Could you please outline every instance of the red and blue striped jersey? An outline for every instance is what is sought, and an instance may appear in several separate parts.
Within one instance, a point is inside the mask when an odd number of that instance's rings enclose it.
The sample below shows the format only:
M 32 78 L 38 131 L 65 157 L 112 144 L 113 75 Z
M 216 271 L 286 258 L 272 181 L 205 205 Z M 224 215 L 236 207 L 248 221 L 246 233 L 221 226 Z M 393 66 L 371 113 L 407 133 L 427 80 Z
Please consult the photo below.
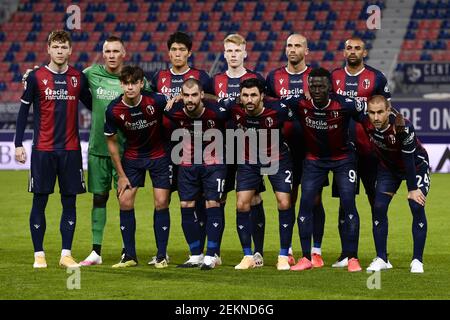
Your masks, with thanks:
M 164 94 L 170 99 L 179 94 L 181 94 L 182 85 L 184 81 L 190 78 L 194 78 L 200 81 L 203 87 L 204 92 L 207 93 L 213 94 L 212 81 L 208 74 L 205 71 L 194 68 L 190 68 L 182 74 L 174 74 L 172 69 L 166 70 L 161 70 L 156 73 L 153 77 L 151 83 L 151 87 L 153 91 Z
M 227 108 L 218 102 L 205 99 L 203 100 L 204 108 L 201 114 L 196 118 L 192 118 L 185 112 L 184 105 L 182 101 L 175 103 L 171 109 L 164 113 L 169 118 L 174 129 L 183 129 L 182 150 L 180 166 L 191 166 L 194 164 L 203 164 L 207 165 L 224 164 L 224 144 L 220 145 L 215 138 L 207 141 L 203 141 L 204 136 L 206 131 L 210 129 L 215 129 L 220 131 L 222 138 L 224 138 L 225 130 L 225 124 L 229 117 L 229 112 Z M 202 156 L 201 163 L 196 163 L 194 157 L 194 148 L 197 135 L 201 145 L 201 150 Z M 221 155 L 215 153 L 215 148 L 221 148 Z M 206 148 L 212 152 L 204 152 Z M 183 138 L 187 135 L 190 138 Z
M 107 108 L 105 114 L 105 118 L 104 135 L 109 136 L 116 134 L 118 130 L 122 131 L 126 140 L 124 148 L 124 157 L 131 159 L 138 159 L 147 158 L 154 159 L 162 157 L 167 154 L 167 145 L 164 138 L 163 125 L 163 114 L 166 103 L 166 98 L 163 94 L 153 93 L 143 93 L 138 104 L 134 106 L 127 105 L 123 100 L 123 94 L 111 102 Z
M 266 80 L 267 95 L 277 98 L 286 98 L 290 96 L 299 96 L 308 92 L 308 76 L 312 69 L 309 65 L 304 70 L 298 73 L 292 73 L 287 70 L 287 67 L 281 67 L 270 72 L 267 77 Z
M 289 105 L 298 118 L 301 125 L 304 137 L 304 142 L 306 150 L 306 158 L 310 160 L 343 160 L 349 158 L 352 152 L 349 136 L 349 123 L 352 118 L 357 119 L 364 114 L 366 107 L 366 103 L 355 99 L 347 98 L 337 95 L 331 94 L 328 104 L 323 108 L 319 108 L 315 106 L 313 100 L 309 100 L 304 96 L 288 98 L 281 100 Z
M 413 154 L 416 168 L 425 162 L 428 166 L 428 157 L 426 151 L 417 137 L 413 126 L 409 120 L 405 119 L 405 127 L 404 131 L 396 133 L 394 130 L 395 126 L 395 115 L 391 114 L 389 117 L 389 122 L 388 127 L 383 130 L 376 129 L 371 123 L 368 115 L 365 116 L 362 123 L 370 139 L 373 143 L 377 154 L 381 160 L 381 164 L 386 168 L 391 170 L 396 173 L 405 174 L 406 170 L 404 159 L 404 154 Z
M 366 101 L 371 97 L 375 95 L 383 95 L 389 100 L 391 96 L 385 76 L 378 70 L 367 65 L 365 65 L 361 71 L 354 75 L 350 74 L 345 67 L 336 69 L 332 73 L 332 81 L 333 91 L 338 94 L 344 96 L 361 100 Z M 350 127 L 351 135 L 357 138 L 353 138 L 358 155 L 367 156 L 373 154 L 374 150 L 364 129 L 360 123 L 352 123 Z
M 220 73 L 214 76 L 213 79 L 214 94 L 220 98 L 230 98 L 234 99 L 240 95 L 240 83 L 247 79 L 253 78 L 257 78 L 263 81 L 265 80 L 260 74 L 247 69 L 246 68 L 246 73 L 239 77 L 230 77 L 227 72 Z
M 231 116 L 234 123 L 235 129 L 241 129 L 245 132 L 250 130 L 257 133 L 258 141 L 253 143 L 250 139 L 245 138 L 244 155 L 245 164 L 250 162 L 248 161 L 253 161 L 255 154 L 251 154 L 254 152 L 258 155 L 262 154 L 274 160 L 278 160 L 289 156 L 289 149 L 281 132 L 285 122 L 293 121 L 294 117 L 292 111 L 283 103 L 277 99 L 269 98 L 264 99 L 264 107 L 261 113 L 255 116 L 249 115 L 241 104 L 234 103 L 230 105 Z M 277 130 L 278 134 L 278 151 L 275 147 L 276 145 L 272 140 L 272 130 Z M 265 128 L 266 136 L 260 134 Z M 266 150 L 259 150 L 262 146 Z M 258 156 L 258 165 L 260 160 Z M 267 140 L 262 142 L 261 139 Z
M 25 90 L 21 98 L 21 110 L 18 117 L 15 142 L 16 146 L 21 146 L 27 117 L 30 106 L 33 105 L 34 128 L 33 145 L 34 149 L 42 151 L 71 150 L 80 150 L 80 144 L 78 120 L 79 112 L 78 111 L 80 99 L 87 108 L 92 109 L 92 97 L 89 89 L 87 80 L 83 73 L 68 65 L 66 72 L 58 73 L 54 72 L 47 66 L 42 66 L 29 74 L 25 86 Z

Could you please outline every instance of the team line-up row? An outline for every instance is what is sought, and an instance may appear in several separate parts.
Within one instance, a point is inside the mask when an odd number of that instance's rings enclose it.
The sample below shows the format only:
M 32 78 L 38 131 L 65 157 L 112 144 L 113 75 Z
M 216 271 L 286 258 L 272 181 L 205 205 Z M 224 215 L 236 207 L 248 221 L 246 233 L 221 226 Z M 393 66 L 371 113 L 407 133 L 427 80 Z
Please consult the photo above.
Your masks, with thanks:
M 187 34 L 176 32 L 167 40 L 171 69 L 158 71 L 149 83 L 140 67 L 124 65 L 125 45 L 118 37 L 109 37 L 103 45 L 104 65 L 94 64 L 81 73 L 68 65 L 72 47 L 70 36 L 66 31 L 53 31 L 48 38 L 49 64 L 27 73 L 17 124 L 16 139 L 16 160 L 25 164 L 26 155 L 22 142 L 30 105 L 34 108 L 34 132 L 29 191 L 34 193 L 30 219 L 30 227 L 35 253 L 34 268 L 47 268 L 43 244 L 45 229 L 45 207 L 58 176 L 63 209 L 60 227 L 62 238 L 61 266 L 72 267 L 102 264 L 101 249 L 106 218 L 106 206 L 113 179 L 117 184 L 123 249 L 121 261 L 112 267 L 120 268 L 138 265 L 134 241 L 136 226 L 134 203 L 138 188 L 143 186 L 147 170 L 152 180 L 154 199 L 154 228 L 157 253 L 149 263 L 160 269 L 168 266 L 167 246 L 170 229 L 169 205 L 172 191 L 178 189 L 181 205 L 182 228 L 190 253 L 189 259 L 178 267 L 199 267 L 203 270 L 210 270 L 221 264 L 220 246 L 224 228 L 224 213 L 227 193 L 236 188 L 236 228 L 244 256 L 234 269 L 246 269 L 263 266 L 265 215 L 260 193 L 264 191 L 263 174 L 267 174 L 277 201 L 279 216 L 280 249 L 276 269 L 300 271 L 324 266 L 321 251 L 325 214 L 321 199 L 322 187 L 328 184 L 328 171 L 334 171 L 333 195 L 340 198 L 339 224 L 342 252 L 333 267 L 346 267 L 351 273 L 362 269 L 358 260 L 359 218 L 355 200 L 361 178 L 372 210 L 373 234 L 377 256 L 367 269 L 373 271 L 393 268 L 387 257 L 387 214 L 390 201 L 404 179 L 407 183 L 409 204 L 413 217 L 413 255 L 410 272 L 423 272 L 423 257 L 427 228 L 424 208 L 430 182 L 427 153 L 418 140 L 411 123 L 397 114 L 391 104 L 387 81 L 381 72 L 364 64 L 363 59 L 368 54 L 360 38 L 347 39 L 344 50 L 345 67 L 330 72 L 322 68 L 313 69 L 306 65 L 307 39 L 298 33 L 286 39 L 287 65 L 270 72 L 266 79 L 244 67 L 246 39 L 237 34 L 228 35 L 224 41 L 224 55 L 228 66 L 227 71 L 211 78 L 204 72 L 188 66 L 187 61 L 191 54 L 192 40 Z M 85 192 L 77 120 L 79 100 L 93 112 L 88 157 L 88 189 L 93 195 L 92 222 L 93 246 L 91 254 L 79 264 L 72 258 L 71 249 L 76 222 L 76 195 Z M 228 151 L 212 139 L 202 139 L 200 162 L 196 155 L 199 123 L 203 134 L 213 129 L 223 133 L 227 129 L 264 133 L 266 143 L 242 143 L 244 163 L 224 165 L 221 156 Z M 294 260 L 291 247 L 298 190 L 302 186 L 299 212 L 297 218 L 302 254 L 298 261 Z M 271 162 L 250 161 L 251 151 L 270 156 Z M 177 147 L 169 142 L 178 129 L 183 140 Z M 275 163 L 276 170 L 263 171 Z M 175 166 L 172 155 L 180 155 Z

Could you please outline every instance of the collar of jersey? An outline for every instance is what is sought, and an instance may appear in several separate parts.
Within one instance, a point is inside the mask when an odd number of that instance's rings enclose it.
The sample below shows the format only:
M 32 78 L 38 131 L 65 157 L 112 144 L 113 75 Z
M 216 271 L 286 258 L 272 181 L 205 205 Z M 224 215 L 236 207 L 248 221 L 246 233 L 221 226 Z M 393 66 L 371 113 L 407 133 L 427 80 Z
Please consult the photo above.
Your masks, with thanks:
M 133 106 L 132 105 L 128 105 L 124 100 L 122 97 L 122 103 L 127 106 L 127 107 L 132 108 L 139 106 L 140 102 L 141 103 L 143 95 L 142 97 L 142 93 L 140 97 L 140 98 L 137 104 Z
M 391 125 L 389 122 L 388 125 L 385 129 L 382 130 L 376 129 L 377 132 L 382 133 L 386 132 L 391 126 Z
M 241 75 L 237 76 L 233 76 L 235 77 L 229 75 L 228 70 L 224 73 L 230 78 L 235 79 L 240 78 L 246 74 L 247 72 L 247 71 L 244 67 L 244 71 Z
M 299 75 L 304 73 L 308 68 L 307 64 L 304 69 L 302 71 L 295 73 L 289 71 L 286 65 L 285 69 L 286 71 L 286 72 L 291 75 Z
M 365 66 L 358 72 L 355 74 L 348 73 L 350 72 L 348 71 L 346 66 L 345 65 L 344 70 L 348 76 L 357 76 L 361 74 L 365 69 Z
M 331 99 L 330 98 L 326 106 L 322 108 L 320 108 L 315 105 L 313 100 L 311 98 L 311 102 L 314 108 L 319 110 L 323 110 L 329 107 L 330 103 L 331 103 Z
M 185 108 L 182 109 L 185 114 L 190 118 L 194 119 L 198 119 L 201 118 L 201 117 L 204 113 L 206 109 L 204 105 L 203 108 L 203 109 L 201 113 L 195 118 L 193 118 L 187 113 Z
M 69 67 L 67 64 L 65 71 L 64 69 L 64 71 L 59 73 L 55 71 L 54 71 L 47 65 L 45 65 L 45 68 L 49 70 L 51 72 L 55 74 L 63 74 L 67 72 Z
M 262 113 L 263 115 L 264 109 L 265 111 L 265 107 L 263 105 L 262 111 L 258 114 L 253 116 L 253 115 L 248 114 L 248 113 L 245 109 L 244 107 L 244 111 L 248 116 L 253 117 L 259 117 Z
M 189 72 L 191 69 L 189 66 L 188 68 L 185 72 L 181 73 L 175 73 L 173 70 L 173 68 L 170 68 L 169 70 L 172 75 L 183 75 Z

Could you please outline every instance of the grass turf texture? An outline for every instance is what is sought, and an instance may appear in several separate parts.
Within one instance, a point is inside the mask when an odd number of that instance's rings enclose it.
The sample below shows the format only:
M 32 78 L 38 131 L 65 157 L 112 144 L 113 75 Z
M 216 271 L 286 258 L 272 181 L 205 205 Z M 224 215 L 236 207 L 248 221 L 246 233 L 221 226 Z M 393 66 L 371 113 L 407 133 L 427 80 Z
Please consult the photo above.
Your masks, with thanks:
M 196 269 L 175 269 L 176 265 L 186 261 L 188 249 L 182 233 L 178 197 L 174 195 L 171 207 L 171 231 L 168 250 L 170 257 L 170 267 L 162 270 L 147 265 L 148 259 L 156 253 L 152 223 L 153 207 L 148 178 L 146 187 L 138 192 L 136 207 L 137 231 L 136 238 L 139 263 L 137 267 L 120 270 L 111 269 L 111 265 L 119 261 L 122 242 L 119 227 L 118 204 L 112 192 L 108 206 L 108 217 L 102 252 L 103 265 L 81 268 L 81 290 L 68 290 L 66 285 L 69 274 L 58 266 L 61 246 L 59 227 L 61 208 L 59 193 L 51 194 L 46 212 L 47 226 L 44 247 L 46 253 L 48 269 L 33 270 L 33 251 L 29 228 L 29 215 L 33 195 L 27 192 L 27 171 L 0 171 L 0 213 L 2 221 L 0 225 L 0 299 L 218 299 L 222 300 L 235 299 L 410 299 L 450 299 L 450 279 L 447 274 L 450 263 L 450 248 L 448 187 L 450 183 L 450 175 L 436 174 L 432 176 L 431 190 L 427 202 L 428 234 L 424 257 L 425 274 L 411 274 L 409 268 L 412 254 L 411 215 L 406 198 L 406 185 L 403 185 L 391 204 L 389 214 L 389 259 L 395 268 L 381 273 L 381 290 L 368 290 L 366 283 L 369 275 L 364 271 L 375 255 L 371 229 L 371 215 L 365 195 L 357 196 L 357 205 L 361 218 L 359 257 L 364 272 L 349 273 L 344 269 L 335 269 L 330 267 L 340 253 L 340 243 L 337 228 L 338 199 L 331 199 L 331 188 L 324 189 L 323 197 L 326 214 L 325 233 L 322 248 L 325 268 L 299 272 L 278 272 L 275 267 L 279 247 L 278 218 L 275 199 L 270 187 L 263 195 L 266 215 L 265 266 L 259 269 L 239 271 L 233 269 L 243 256 L 235 227 L 235 193 L 230 193 L 226 213 L 226 224 L 221 253 L 224 264 L 211 271 L 203 271 Z M 91 252 L 91 213 L 92 195 L 87 193 L 77 197 L 77 224 L 72 253 L 78 262 Z M 293 246 L 295 256 L 301 253 L 297 225 L 294 229 Z

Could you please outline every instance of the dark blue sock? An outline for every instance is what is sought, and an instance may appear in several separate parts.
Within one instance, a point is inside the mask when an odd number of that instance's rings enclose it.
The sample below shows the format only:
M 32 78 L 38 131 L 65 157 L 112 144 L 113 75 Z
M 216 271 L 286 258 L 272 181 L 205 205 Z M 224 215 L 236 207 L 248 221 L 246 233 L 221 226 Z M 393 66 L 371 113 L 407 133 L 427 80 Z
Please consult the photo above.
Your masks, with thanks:
M 300 210 L 297 218 L 298 228 L 299 235 L 301 244 L 303 257 L 311 259 L 311 243 L 313 228 L 313 213 L 312 211 L 314 203 L 314 193 L 308 192 L 308 194 L 302 190 L 302 194 L 300 202 Z
M 48 198 L 48 194 L 33 194 L 33 202 L 29 220 L 30 224 L 30 228 L 32 240 L 35 252 L 43 251 L 43 242 L 46 229 L 46 225 L 45 210 L 47 204 Z
M 315 204 L 313 208 L 313 239 L 314 245 L 312 245 L 316 248 L 321 248 L 322 239 L 323 239 L 325 220 L 325 211 L 322 203 L 321 200 L 319 204 Z
M 345 243 L 343 250 L 348 253 L 348 258 L 357 258 L 358 247 L 359 241 L 359 232 L 360 226 L 359 215 L 356 207 L 354 194 L 345 194 L 341 191 L 341 197 L 342 203 L 345 213 L 345 221 L 344 225 Z
M 252 238 L 254 243 L 254 252 L 258 252 L 263 256 L 264 239 L 265 233 L 265 214 L 262 200 L 261 203 L 251 207 L 251 211 L 250 215 L 251 221 Z
M 223 216 L 221 207 L 215 207 L 206 209 L 207 217 L 207 239 L 208 237 L 206 255 L 210 256 L 214 256 L 216 254 L 220 255 L 220 245 L 221 235 L 223 232 L 223 226 L 224 228 L 223 221 Z
M 222 219 L 223 223 L 222 222 L 223 228 L 222 226 L 221 231 L 219 239 L 219 242 L 221 245 L 222 241 L 223 235 L 225 227 L 225 203 L 221 203 L 220 207 Z M 220 256 L 220 246 L 217 251 L 217 255 Z
M 207 220 L 207 215 L 205 205 L 205 200 L 204 195 L 200 196 L 196 199 L 195 210 L 196 218 L 197 216 L 199 226 L 200 244 L 201 251 L 203 252 L 205 245 L 207 230 L 206 232 Z
M 191 208 L 181 208 L 182 223 L 182 227 L 185 238 L 190 250 L 191 255 L 201 255 L 202 249 L 200 246 L 200 230 L 198 221 L 195 215 L 195 208 L 193 207 Z
M 290 247 L 292 239 L 293 228 L 295 223 L 295 212 L 293 207 L 286 210 L 282 210 L 278 209 L 279 215 L 279 224 L 280 246 L 280 251 L 279 255 L 288 256 L 289 247 Z
M 62 214 L 60 222 L 60 230 L 62 238 L 62 249 L 71 250 L 74 235 L 76 224 L 76 195 L 61 195 L 61 201 L 63 209 L 62 210 Z
M 387 262 L 387 249 L 388 227 L 388 218 L 387 214 L 389 205 L 392 199 L 392 196 L 382 193 L 377 193 L 374 204 L 372 214 L 372 226 L 373 234 L 377 256 Z
M 412 200 L 408 200 L 409 204 L 413 217 L 412 230 L 414 246 L 413 259 L 417 259 L 423 263 L 423 254 L 426 240 L 427 230 L 427 221 L 425 213 L 424 207 L 420 205 L 416 202 Z
M 123 242 L 126 255 L 127 255 L 135 259 L 137 258 L 136 255 L 135 241 L 136 225 L 135 213 L 134 208 L 130 210 L 120 210 L 120 227 L 122 235 Z
M 168 208 L 154 211 L 154 231 L 157 248 L 157 258 L 164 258 L 166 257 L 168 241 L 169 237 L 170 229 L 170 215 L 169 210 Z
M 343 254 L 344 248 L 345 239 L 343 238 L 345 237 L 344 232 L 345 217 L 345 213 L 342 207 L 342 204 L 339 205 L 338 225 L 338 229 L 340 238 L 341 246 L 341 255 Z
M 236 225 L 239 238 L 243 249 L 244 255 L 252 255 L 251 242 L 251 238 L 250 215 L 250 211 L 245 212 L 241 212 L 237 211 L 236 218 Z

